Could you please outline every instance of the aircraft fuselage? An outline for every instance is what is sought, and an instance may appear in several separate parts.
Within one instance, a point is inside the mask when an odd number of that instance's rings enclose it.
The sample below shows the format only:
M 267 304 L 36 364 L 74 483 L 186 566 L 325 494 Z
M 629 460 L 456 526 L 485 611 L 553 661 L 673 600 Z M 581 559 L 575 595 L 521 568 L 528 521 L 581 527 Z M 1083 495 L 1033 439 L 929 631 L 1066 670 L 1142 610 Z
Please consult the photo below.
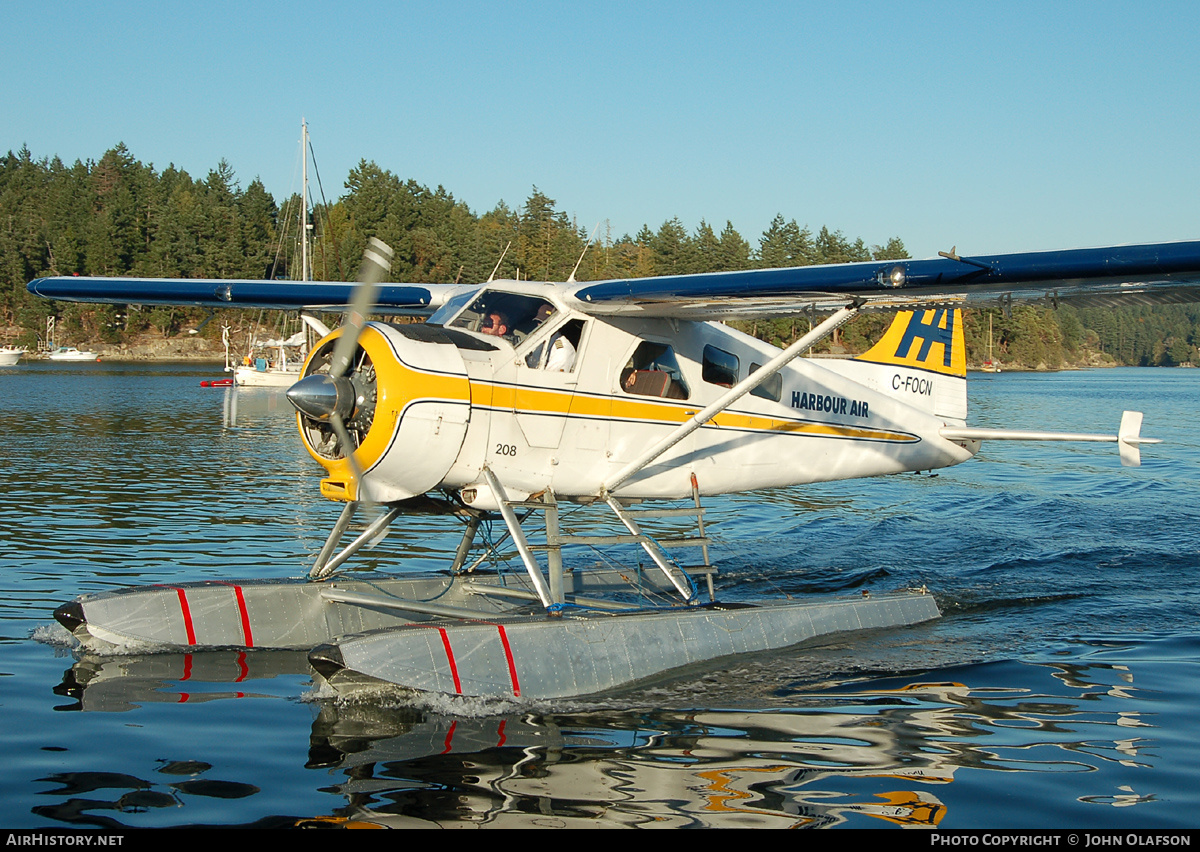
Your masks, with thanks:
M 564 498 L 593 498 L 616 472 L 780 352 L 777 348 L 720 324 L 655 319 L 601 318 L 571 312 L 534 284 L 509 282 L 506 288 L 483 292 L 464 312 L 431 326 L 370 324 L 360 342 L 373 364 L 376 386 L 373 422 L 361 442 L 357 458 L 370 479 L 373 500 L 403 499 L 436 488 L 458 491 L 466 503 L 488 510 L 495 502 L 480 474 L 486 464 L 515 499 L 547 489 Z M 965 419 L 965 379 L 904 365 L 801 358 L 792 362 L 622 484 L 614 493 L 624 497 L 672 499 L 689 495 L 693 473 L 703 495 L 946 467 L 970 459 L 978 445 L 940 438 L 938 429 Z M 487 296 L 515 315 L 522 305 L 549 304 L 552 315 L 523 334 L 488 335 Z M 347 462 L 318 452 L 301 418 L 301 429 L 310 451 L 332 474 L 323 487 L 328 497 L 347 499 L 353 478 Z M 573 355 L 567 368 L 551 359 L 568 347 Z

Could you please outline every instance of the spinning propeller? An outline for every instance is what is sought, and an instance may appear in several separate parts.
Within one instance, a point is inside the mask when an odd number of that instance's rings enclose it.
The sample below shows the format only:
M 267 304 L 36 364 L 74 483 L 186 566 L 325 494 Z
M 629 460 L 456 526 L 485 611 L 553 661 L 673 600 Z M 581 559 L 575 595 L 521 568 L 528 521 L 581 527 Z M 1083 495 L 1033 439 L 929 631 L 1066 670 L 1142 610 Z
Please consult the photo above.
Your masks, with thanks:
M 287 392 L 287 398 L 300 414 L 315 425 L 328 424 L 337 440 L 339 454 L 347 459 L 356 482 L 360 499 L 369 499 L 364 473 L 355 454 L 358 442 L 352 439 L 347 423 L 364 416 L 368 424 L 373 412 L 373 401 L 366 400 L 367 392 L 363 380 L 356 381 L 365 366 L 359 358 L 358 343 L 368 315 L 375 304 L 379 283 L 388 272 L 394 252 L 388 245 L 372 237 L 365 252 L 359 275 L 347 309 L 346 319 L 325 370 L 311 373 L 293 385 Z

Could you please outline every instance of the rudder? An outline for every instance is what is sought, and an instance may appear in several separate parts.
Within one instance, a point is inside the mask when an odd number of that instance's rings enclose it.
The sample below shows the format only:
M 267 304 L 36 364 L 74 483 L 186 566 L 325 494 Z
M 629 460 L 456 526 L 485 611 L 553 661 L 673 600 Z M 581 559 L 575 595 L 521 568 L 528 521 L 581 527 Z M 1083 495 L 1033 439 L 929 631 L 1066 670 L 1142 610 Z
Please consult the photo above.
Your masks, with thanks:
M 967 413 L 966 376 L 966 350 L 962 310 L 950 308 L 900 311 L 880 340 L 865 353 L 851 360 L 869 373 L 876 388 L 946 420 L 965 421 Z

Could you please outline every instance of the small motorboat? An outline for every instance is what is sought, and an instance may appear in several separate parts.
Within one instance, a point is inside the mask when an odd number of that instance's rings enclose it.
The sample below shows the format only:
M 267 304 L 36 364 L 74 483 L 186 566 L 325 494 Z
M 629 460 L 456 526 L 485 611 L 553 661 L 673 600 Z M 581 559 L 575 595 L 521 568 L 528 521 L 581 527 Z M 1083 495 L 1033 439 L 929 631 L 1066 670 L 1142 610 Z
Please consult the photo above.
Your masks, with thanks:
M 53 361 L 99 361 L 99 356 L 95 352 L 84 350 L 82 351 L 75 347 L 60 346 L 56 349 L 51 350 L 46 357 Z

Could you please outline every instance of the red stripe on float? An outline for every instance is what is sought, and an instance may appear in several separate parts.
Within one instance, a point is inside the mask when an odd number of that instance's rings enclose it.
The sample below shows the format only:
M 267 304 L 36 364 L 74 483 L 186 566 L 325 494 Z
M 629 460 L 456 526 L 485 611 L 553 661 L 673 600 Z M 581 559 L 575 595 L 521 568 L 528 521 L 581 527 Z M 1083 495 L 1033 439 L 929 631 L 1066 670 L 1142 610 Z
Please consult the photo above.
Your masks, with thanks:
M 496 625 L 504 648 L 506 658 L 513 690 L 514 697 L 520 697 L 520 689 L 511 648 L 508 641 L 505 629 L 503 625 Z
M 185 626 L 188 645 L 196 645 L 196 638 L 186 594 L 184 589 L 179 587 L 175 587 L 180 604 Z
M 242 586 L 223 581 L 216 581 L 218 584 L 230 586 L 234 589 L 244 636 L 244 644 L 248 647 L 254 647 L 253 638 L 247 609 L 243 593 Z
M 438 628 L 448 660 L 453 680 L 456 693 L 461 695 L 461 685 L 453 653 L 446 630 L 440 627 Z
M 457 721 L 451 723 L 451 725 L 447 733 L 444 743 L 444 748 L 442 754 L 446 754 L 450 752 L 452 748 L 452 742 L 457 722 Z

